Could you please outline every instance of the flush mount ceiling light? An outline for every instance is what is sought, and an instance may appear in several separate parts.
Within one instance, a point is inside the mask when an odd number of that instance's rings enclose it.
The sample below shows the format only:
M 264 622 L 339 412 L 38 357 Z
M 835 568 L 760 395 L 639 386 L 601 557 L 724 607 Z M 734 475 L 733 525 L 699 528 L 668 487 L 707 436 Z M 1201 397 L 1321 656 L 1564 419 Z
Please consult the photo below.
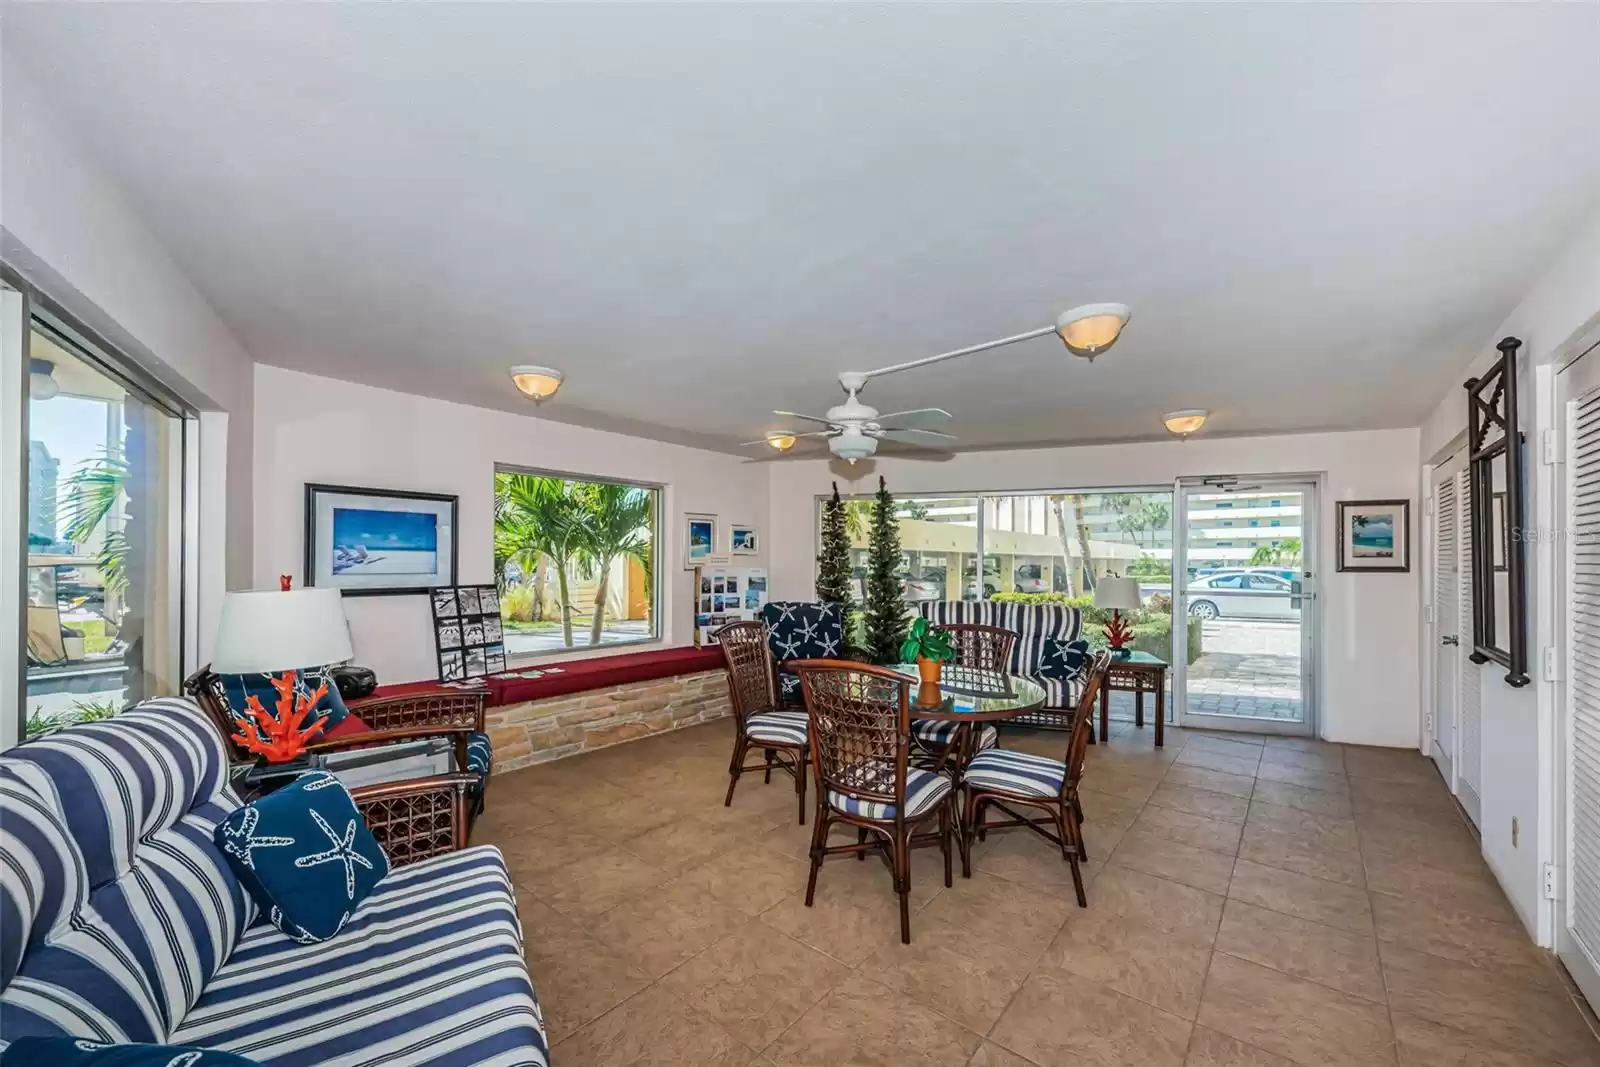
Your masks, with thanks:
M 561 371 L 546 367 L 530 365 L 513 366 L 509 373 L 514 383 L 520 392 L 539 403 L 555 395 L 563 383 L 564 377 Z
M 50 361 L 32 357 L 30 364 L 29 394 L 32 400 L 46 400 L 56 397 L 59 393 L 59 386 L 53 377 L 54 364 Z
M 1080 306 L 1067 311 L 1058 318 L 1055 330 L 1070 351 L 1091 361 L 1098 355 L 1109 349 L 1118 339 L 1131 314 L 1129 307 L 1118 303 L 1098 303 Z
M 779 452 L 788 451 L 794 447 L 797 439 L 795 434 L 775 433 L 766 435 L 766 443 Z
M 1209 412 L 1202 409 L 1187 409 L 1168 413 L 1161 418 L 1168 431 L 1180 437 L 1186 437 L 1200 429 L 1208 418 Z

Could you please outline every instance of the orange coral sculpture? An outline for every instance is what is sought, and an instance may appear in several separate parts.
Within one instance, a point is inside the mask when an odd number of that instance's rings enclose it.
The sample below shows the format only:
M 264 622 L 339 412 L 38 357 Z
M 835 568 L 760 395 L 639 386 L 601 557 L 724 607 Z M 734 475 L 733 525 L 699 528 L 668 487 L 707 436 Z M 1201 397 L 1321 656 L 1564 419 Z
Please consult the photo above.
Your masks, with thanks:
M 297 671 L 288 671 L 281 677 L 270 680 L 278 695 L 275 707 L 276 715 L 269 714 L 254 695 L 248 696 L 246 702 L 249 719 L 239 717 L 234 720 L 239 729 L 231 738 L 245 749 L 263 757 L 270 763 L 287 763 L 304 752 L 308 742 L 320 735 L 326 726 L 324 717 L 302 730 L 301 725 L 327 692 L 326 682 L 309 696 L 296 697 Z
M 1109 646 L 1114 650 L 1120 650 L 1126 647 L 1132 640 L 1134 635 L 1132 629 L 1120 617 L 1120 611 L 1114 610 L 1112 620 L 1105 625 L 1106 634 Z

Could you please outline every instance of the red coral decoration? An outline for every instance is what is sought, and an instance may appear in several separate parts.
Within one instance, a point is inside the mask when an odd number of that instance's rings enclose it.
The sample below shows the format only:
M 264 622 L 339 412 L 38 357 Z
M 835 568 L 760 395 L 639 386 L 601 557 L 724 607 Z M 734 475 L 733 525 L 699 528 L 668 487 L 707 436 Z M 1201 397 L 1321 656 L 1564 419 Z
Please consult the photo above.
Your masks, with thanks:
M 1114 609 L 1113 618 L 1106 626 L 1106 634 L 1109 646 L 1114 650 L 1120 650 L 1130 643 L 1134 636 L 1131 628 L 1120 619 L 1120 612 Z
M 309 696 L 296 696 L 297 671 L 288 671 L 282 677 L 271 679 L 271 684 L 278 694 L 275 716 L 265 710 L 256 696 L 248 696 L 246 702 L 249 719 L 236 717 L 235 722 L 239 729 L 231 738 L 248 751 L 258 754 L 271 763 L 283 763 L 291 761 L 303 753 L 308 742 L 320 735 L 325 728 L 326 718 L 320 718 L 302 731 L 301 725 L 327 692 L 326 682 Z

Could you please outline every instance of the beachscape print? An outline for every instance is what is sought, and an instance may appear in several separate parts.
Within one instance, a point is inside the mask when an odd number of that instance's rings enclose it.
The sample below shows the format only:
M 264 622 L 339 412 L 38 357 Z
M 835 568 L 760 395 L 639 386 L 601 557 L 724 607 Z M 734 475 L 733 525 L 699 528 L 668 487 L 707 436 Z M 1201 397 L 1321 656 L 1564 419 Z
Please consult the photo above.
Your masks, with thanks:
M 1393 558 L 1395 549 L 1395 518 L 1392 512 L 1376 513 L 1352 513 L 1349 517 L 1351 528 L 1351 555 L 1356 558 Z
M 366 574 L 435 576 L 438 572 L 438 515 L 427 513 L 334 507 L 333 512 L 332 574 Z

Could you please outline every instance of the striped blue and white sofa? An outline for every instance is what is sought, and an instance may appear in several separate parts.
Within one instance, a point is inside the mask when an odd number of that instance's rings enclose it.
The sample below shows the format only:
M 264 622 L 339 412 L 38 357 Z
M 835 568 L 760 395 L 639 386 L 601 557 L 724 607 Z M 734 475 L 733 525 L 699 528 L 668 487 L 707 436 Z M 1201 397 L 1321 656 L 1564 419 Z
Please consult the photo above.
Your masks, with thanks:
M 241 803 L 229 784 L 223 739 L 208 718 L 187 698 L 152 700 L 107 721 L 73 727 L 0 754 L 0 1047 L 27 1034 L 204 1046 L 230 1051 L 265 1065 L 547 1067 L 548 1057 L 541 1012 L 525 965 L 512 885 L 498 849 L 477 846 L 397 868 L 382 881 L 336 938 L 319 944 L 298 944 L 264 921 L 213 842 L 213 828 Z
M 933 625 L 964 623 L 995 626 L 1017 633 L 1011 655 L 1010 673 L 1030 678 L 1045 688 L 1047 697 L 1044 709 L 1008 721 L 1015 724 L 1068 729 L 1084 686 L 1084 678 L 1068 680 L 1044 677 L 1039 674 L 1046 639 L 1072 641 L 1082 636 L 1082 617 L 1079 609 L 1059 604 L 1037 604 L 983 600 L 979 601 L 929 601 L 918 604 L 920 613 Z

